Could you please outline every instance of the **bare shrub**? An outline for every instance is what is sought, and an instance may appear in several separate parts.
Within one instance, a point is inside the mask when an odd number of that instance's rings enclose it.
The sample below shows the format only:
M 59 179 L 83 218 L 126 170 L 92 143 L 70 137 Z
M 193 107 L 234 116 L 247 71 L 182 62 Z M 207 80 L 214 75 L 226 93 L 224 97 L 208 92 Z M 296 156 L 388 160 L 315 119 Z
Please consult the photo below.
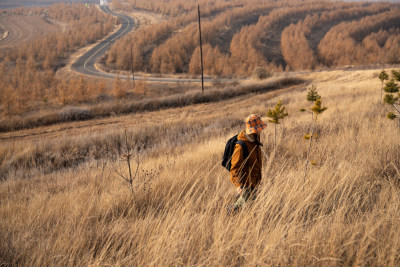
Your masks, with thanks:
M 253 77 L 258 80 L 262 80 L 267 78 L 271 76 L 271 73 L 267 71 L 268 70 L 264 67 L 255 67 L 252 74 Z
M 93 118 L 92 114 L 91 116 L 91 112 L 88 108 L 72 107 L 69 107 L 62 109 L 59 113 L 60 120 L 63 122 L 71 121 L 75 121 L 86 120 Z

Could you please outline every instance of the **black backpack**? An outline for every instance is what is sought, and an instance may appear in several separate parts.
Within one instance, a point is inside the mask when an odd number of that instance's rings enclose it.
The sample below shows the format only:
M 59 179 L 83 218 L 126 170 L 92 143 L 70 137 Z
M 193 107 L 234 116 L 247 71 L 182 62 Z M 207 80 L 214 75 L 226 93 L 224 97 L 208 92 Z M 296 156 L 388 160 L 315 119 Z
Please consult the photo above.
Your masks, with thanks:
M 234 150 L 235 145 L 237 144 L 241 145 L 241 146 L 243 150 L 245 160 L 249 155 L 248 149 L 247 146 L 244 141 L 240 140 L 237 139 L 238 135 L 235 135 L 227 141 L 225 148 L 225 149 L 222 160 L 222 166 L 224 166 L 229 172 L 231 168 L 231 160 Z

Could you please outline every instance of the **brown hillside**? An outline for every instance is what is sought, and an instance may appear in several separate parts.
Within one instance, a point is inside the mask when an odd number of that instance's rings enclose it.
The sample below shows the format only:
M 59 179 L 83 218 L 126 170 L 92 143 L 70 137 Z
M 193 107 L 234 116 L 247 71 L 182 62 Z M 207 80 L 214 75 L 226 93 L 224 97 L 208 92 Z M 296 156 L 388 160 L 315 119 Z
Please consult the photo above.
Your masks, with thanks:
M 37 15 L 26 16 L 22 15 L 0 15 L 0 25 L 1 29 L 0 34 L 0 49 L 17 47 L 29 41 L 42 36 L 46 35 L 50 33 L 54 33 L 62 29 L 46 20 L 42 17 Z M 7 32 L 6 36 L 3 35 Z
M 202 34 L 204 44 L 212 46 L 206 49 L 214 51 L 203 59 L 217 65 L 204 71 L 209 74 L 237 74 L 248 75 L 258 66 L 266 67 L 270 70 L 295 69 L 308 69 L 348 65 L 394 63 L 399 62 L 400 48 L 396 32 L 391 29 L 399 24 L 395 17 L 399 5 L 395 3 L 363 3 L 320 1 L 236 1 L 218 2 L 205 0 L 200 5 L 203 21 Z M 198 60 L 194 58 L 199 56 L 197 48 L 198 44 L 197 9 L 196 3 L 177 1 L 167 7 L 163 1 L 135 1 L 119 1 L 125 3 L 124 7 L 128 6 L 145 9 L 163 14 L 172 21 L 180 21 L 171 27 L 167 35 L 155 35 L 159 26 L 152 26 L 132 34 L 130 41 L 122 41 L 123 45 L 116 43 L 119 55 L 111 51 L 109 57 L 109 67 L 128 70 L 125 49 L 133 47 L 134 53 L 133 60 L 137 71 L 143 71 L 161 73 L 199 73 L 199 68 L 193 66 Z M 334 42 L 338 37 L 331 37 L 337 30 L 333 29 L 346 22 L 350 24 L 345 42 L 364 43 L 362 48 L 358 47 L 358 55 L 353 57 L 354 50 L 344 49 L 339 42 Z M 382 49 L 377 57 L 369 57 L 368 53 L 377 52 L 368 43 L 379 37 L 389 43 L 381 45 Z M 371 19 L 367 27 L 359 27 L 366 23 L 367 16 L 377 16 L 378 20 Z M 144 46 L 138 47 L 136 42 L 142 42 Z M 339 59 L 332 63 L 330 57 Z M 121 61 L 125 60 L 125 64 L 114 64 Z M 157 38 L 142 38 L 151 35 Z M 217 66 L 222 64 L 230 69 Z M 377 36 L 379 31 L 387 31 Z M 325 55 L 327 49 L 331 55 Z M 349 59 L 341 61 L 341 57 Z

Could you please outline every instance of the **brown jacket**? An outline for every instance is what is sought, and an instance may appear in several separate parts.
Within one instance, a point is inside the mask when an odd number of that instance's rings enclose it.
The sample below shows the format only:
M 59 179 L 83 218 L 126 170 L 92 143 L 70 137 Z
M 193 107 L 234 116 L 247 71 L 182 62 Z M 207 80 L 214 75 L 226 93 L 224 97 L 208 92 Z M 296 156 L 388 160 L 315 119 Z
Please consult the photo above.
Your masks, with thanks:
M 238 140 L 243 140 L 247 146 L 249 154 L 249 158 L 245 161 L 243 154 L 243 150 L 240 144 L 236 144 L 231 161 L 230 179 L 236 187 L 242 186 L 246 187 L 250 186 L 255 188 L 261 180 L 261 169 L 262 163 L 261 148 L 254 142 L 249 142 L 243 130 L 238 136 Z

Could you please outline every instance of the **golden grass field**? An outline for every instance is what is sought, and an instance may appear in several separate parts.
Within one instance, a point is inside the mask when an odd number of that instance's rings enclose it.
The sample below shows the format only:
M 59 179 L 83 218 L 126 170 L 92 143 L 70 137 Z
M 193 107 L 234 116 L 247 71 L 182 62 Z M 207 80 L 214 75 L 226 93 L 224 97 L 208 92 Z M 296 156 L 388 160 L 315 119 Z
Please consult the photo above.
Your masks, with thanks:
M 346 71 L 342 70 L 297 74 L 316 86 L 324 104 L 328 109 L 319 117 L 317 128 L 319 137 L 312 147 L 311 158 L 317 165 L 310 166 L 305 183 L 303 177 L 308 143 L 303 138 L 311 126 L 311 114 L 298 112 L 300 108 L 308 106 L 305 85 L 256 95 L 252 94 L 218 102 L 75 123 L 60 124 L 15 132 L 20 138 L 10 138 L 10 133 L 1 133 L 0 160 L 0 236 L 0 266 L 22 265 L 27 266 L 61 265 L 66 266 L 184 266 L 399 266 L 400 262 L 400 171 L 400 133 L 397 123 L 386 119 L 388 108 L 380 104 L 380 83 L 377 70 Z M 290 113 L 278 128 L 278 148 L 273 152 L 273 127 L 270 123 L 261 136 L 265 152 L 262 183 L 256 200 L 235 216 L 227 216 L 226 209 L 236 195 L 229 179 L 229 175 L 220 162 L 226 140 L 244 127 L 243 120 L 249 114 L 255 112 L 264 116 L 279 98 Z M 118 158 L 118 151 L 124 150 L 124 129 L 128 131 L 129 143 L 140 152 L 140 163 L 132 194 L 113 169 L 120 168 L 126 173 L 127 165 Z

